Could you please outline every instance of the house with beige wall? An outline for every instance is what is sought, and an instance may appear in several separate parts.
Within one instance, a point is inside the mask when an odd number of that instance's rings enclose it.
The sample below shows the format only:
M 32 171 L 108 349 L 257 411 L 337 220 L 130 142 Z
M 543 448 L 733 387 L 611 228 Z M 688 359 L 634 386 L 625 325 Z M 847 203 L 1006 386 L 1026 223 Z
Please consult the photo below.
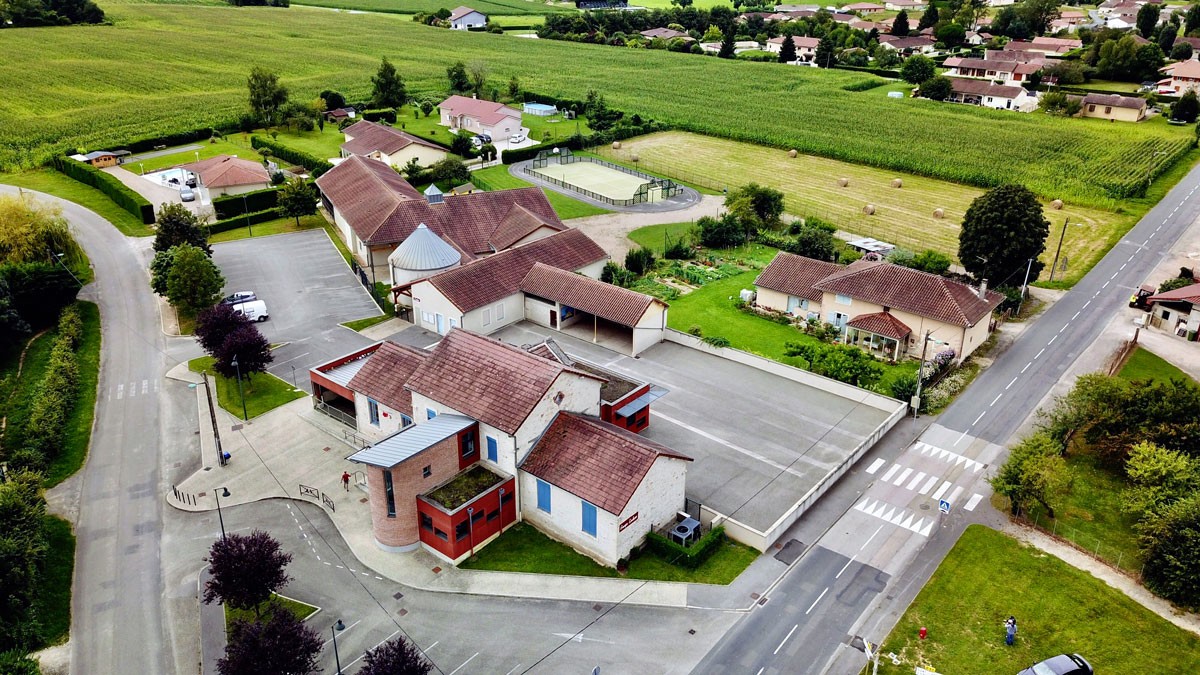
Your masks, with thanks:
M 845 267 L 780 251 L 756 281 L 758 307 L 806 318 L 815 316 L 839 329 L 844 343 L 858 346 L 883 359 L 921 358 L 924 338 L 955 351 L 957 360 L 965 359 L 987 339 L 992 311 L 1003 301 L 1004 296 L 983 286 L 978 289 L 947 278 L 881 261 L 859 260 Z
M 367 120 L 361 120 L 343 130 L 345 141 L 340 147 L 341 158 L 357 155 L 375 159 L 395 168 L 402 168 L 412 160 L 416 160 L 420 166 L 427 167 L 445 158 L 448 153 L 444 148 L 396 128 Z
M 1109 95 L 1090 93 L 1083 97 L 1080 116 L 1129 122 L 1138 122 L 1146 118 L 1147 104 L 1145 99 L 1138 97 L 1131 97 L 1114 94 Z

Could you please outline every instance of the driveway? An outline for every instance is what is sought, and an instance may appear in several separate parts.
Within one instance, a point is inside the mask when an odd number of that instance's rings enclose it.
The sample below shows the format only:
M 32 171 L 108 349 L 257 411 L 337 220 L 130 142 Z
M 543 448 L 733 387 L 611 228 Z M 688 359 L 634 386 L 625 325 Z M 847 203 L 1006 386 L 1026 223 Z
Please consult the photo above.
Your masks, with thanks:
M 296 383 L 306 379 L 305 371 L 318 364 L 374 342 L 339 323 L 379 315 L 380 310 L 357 280 L 323 229 L 241 240 L 213 245 L 214 258 L 226 279 L 226 293 L 250 289 L 266 304 L 271 318 L 258 327 L 272 344 L 284 344 L 275 350 L 275 361 L 268 370 L 290 383 L 295 371 Z
M 161 185 L 137 174 L 135 170 L 131 170 L 121 167 L 108 167 L 101 170 L 115 177 L 128 187 L 149 201 L 155 207 L 156 213 L 162 203 L 181 203 L 190 211 L 205 218 L 211 213 L 211 202 L 208 197 L 207 190 L 203 188 L 196 190 L 197 198 L 194 202 L 181 202 L 179 190 Z

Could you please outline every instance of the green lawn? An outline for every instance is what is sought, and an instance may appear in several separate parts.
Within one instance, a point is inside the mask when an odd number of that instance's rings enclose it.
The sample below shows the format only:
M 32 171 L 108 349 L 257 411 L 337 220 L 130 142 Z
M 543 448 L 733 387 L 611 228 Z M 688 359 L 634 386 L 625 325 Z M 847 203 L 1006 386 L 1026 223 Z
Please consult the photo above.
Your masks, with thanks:
M 269 373 L 259 373 L 249 377 L 243 377 L 242 383 L 245 399 L 245 406 L 248 416 L 252 418 L 306 395 L 303 391 L 294 389 L 292 385 Z M 242 403 L 236 378 L 226 378 L 215 374 L 212 369 L 214 358 L 205 356 L 188 361 L 189 369 L 195 372 L 208 371 L 215 381 L 218 401 L 222 408 L 240 418 L 243 412 Z
M 135 174 L 143 174 L 197 161 L 197 156 L 201 160 L 220 155 L 232 155 L 255 161 L 261 161 L 261 156 L 250 147 L 248 141 L 241 143 L 241 135 L 231 135 L 230 137 L 215 141 L 199 141 L 178 147 L 201 146 L 193 150 L 183 150 L 170 154 L 158 156 L 142 160 L 134 158 L 128 159 L 121 167 Z
M 635 230 L 628 234 L 628 238 L 640 247 L 648 248 L 654 251 L 660 258 L 668 239 L 673 241 L 688 237 L 696 226 L 693 222 L 682 222 L 669 224 L 646 226 Z M 771 262 L 768 258 L 765 263 Z M 773 256 L 775 250 L 771 249 Z
M 1153 380 L 1165 382 L 1175 379 L 1182 379 L 1186 381 L 1194 381 L 1187 374 L 1172 364 L 1142 347 L 1135 347 L 1133 352 L 1117 374 L 1118 377 L 1129 380 Z
M 564 139 L 578 133 L 587 134 L 591 132 L 586 119 L 579 117 L 573 120 L 564 120 L 561 115 L 541 116 L 522 114 L 522 125 L 529 130 L 529 137 L 540 142 L 545 140 Z M 449 128 L 441 125 L 439 113 L 436 107 L 427 118 L 411 105 L 406 105 L 400 109 L 395 126 L 415 135 L 432 140 L 448 146 L 452 141 L 454 134 Z M 522 110 L 522 104 L 520 102 L 508 104 L 518 110 Z M 505 89 L 507 81 L 497 82 L 493 85 Z
M 299 619 L 303 621 L 316 612 L 319 608 L 297 600 L 276 594 L 273 594 L 271 599 L 266 602 L 261 608 L 262 619 L 267 619 L 271 616 L 272 608 L 276 606 L 290 612 Z M 224 606 L 226 627 L 227 632 L 231 629 L 234 622 L 239 619 L 253 622 L 256 618 L 255 610 L 241 610 L 232 608 Z
M 299 220 L 299 226 L 295 218 L 289 217 L 279 218 L 254 225 L 248 228 L 244 227 L 214 234 L 208 239 L 211 244 L 237 240 L 253 237 L 259 237 L 321 228 L 329 223 L 320 213 L 308 216 L 302 216 Z
M 481 189 L 488 191 L 519 188 L 532 186 L 532 184 L 509 174 L 509 167 L 504 164 L 472 172 L 472 182 Z M 562 220 L 609 213 L 606 209 L 568 197 L 558 192 L 544 188 L 542 189 L 551 205 Z
M 101 340 L 101 327 L 98 305 L 80 300 L 77 304 L 82 322 L 81 338 L 76 351 L 79 364 L 79 395 L 65 423 L 64 445 L 62 454 L 51 461 L 47 469 L 45 481 L 47 487 L 53 487 L 76 473 L 86 458 L 89 446 L 97 393 Z
M 59 644 L 65 641 L 69 634 L 71 614 L 71 596 L 76 540 L 69 522 L 56 516 L 48 515 L 44 519 L 44 525 L 48 540 L 48 551 L 38 584 L 37 595 L 33 603 L 34 615 L 38 617 L 40 625 L 38 631 L 43 643 L 49 645 Z
M 0 391 L 3 395 L 0 404 L 7 419 L 3 437 L 4 448 L 18 448 L 24 444 L 25 421 L 29 415 L 35 392 L 45 374 L 50 353 L 55 337 L 55 330 L 50 330 L 30 340 L 25 350 L 24 362 L 20 367 L 20 378 L 15 377 L 19 365 L 20 349 L 14 350 L 6 364 L 5 370 L 0 373 Z
M 1103 582 L 1061 560 L 980 525 L 970 525 L 881 647 L 884 654 L 892 651 L 901 657 L 903 666 L 893 666 L 888 658 L 880 658 L 879 674 L 911 674 L 915 665 L 949 674 L 1015 673 L 1037 661 L 1062 653 L 1079 653 L 1089 660 L 1098 673 L 1196 673 L 1200 637 L 1174 626 Z M 1017 617 L 1019 631 L 1015 646 L 1005 646 L 1002 622 L 1010 615 Z M 923 626 L 929 630 L 927 640 L 919 640 L 917 631 Z
M 518 523 L 459 566 L 463 568 L 486 570 L 597 577 L 619 577 L 615 569 L 605 567 L 565 545 L 551 539 L 527 523 Z M 636 579 L 698 583 L 729 584 L 757 558 L 759 552 L 727 539 L 719 550 L 695 571 L 675 566 L 648 551 L 630 562 L 626 577 Z
M 345 142 L 344 134 L 338 129 L 338 125 L 333 123 L 326 123 L 324 130 L 316 129 L 310 132 L 290 131 L 286 129 L 278 129 L 278 135 L 274 140 L 279 143 L 322 159 L 336 158 L 341 156 L 340 146 Z
M 356 331 L 361 331 L 372 326 L 379 324 L 392 318 L 393 317 L 385 313 L 380 315 L 341 323 L 341 325 Z
M 45 193 L 74 202 L 93 211 L 113 224 L 119 231 L 128 236 L 149 236 L 154 233 L 152 229 L 141 222 L 140 218 L 119 207 L 106 195 L 93 187 L 77 181 L 53 169 L 44 168 L 14 173 L 0 173 L 0 182 Z

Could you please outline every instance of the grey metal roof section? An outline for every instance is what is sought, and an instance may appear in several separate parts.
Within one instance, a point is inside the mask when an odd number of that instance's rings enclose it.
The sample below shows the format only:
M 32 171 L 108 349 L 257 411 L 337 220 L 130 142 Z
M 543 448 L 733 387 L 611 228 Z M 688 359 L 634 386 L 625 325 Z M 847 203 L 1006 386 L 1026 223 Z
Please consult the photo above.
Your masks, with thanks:
M 392 467 L 441 441 L 450 437 L 476 423 L 473 419 L 458 415 L 442 414 L 431 420 L 408 427 L 348 457 L 350 461 L 386 468 Z
M 401 269 L 417 271 L 439 270 L 456 265 L 461 262 L 461 254 L 429 229 L 425 224 L 421 223 L 388 257 L 389 263 L 393 266 Z
M 627 417 L 645 408 L 658 399 L 667 394 L 670 390 L 655 385 L 651 385 L 650 390 L 646 393 L 623 406 L 615 412 L 622 417 Z
M 327 371 L 317 371 L 328 379 L 337 384 L 348 387 L 349 381 L 354 377 L 370 357 L 368 356 L 337 366 Z

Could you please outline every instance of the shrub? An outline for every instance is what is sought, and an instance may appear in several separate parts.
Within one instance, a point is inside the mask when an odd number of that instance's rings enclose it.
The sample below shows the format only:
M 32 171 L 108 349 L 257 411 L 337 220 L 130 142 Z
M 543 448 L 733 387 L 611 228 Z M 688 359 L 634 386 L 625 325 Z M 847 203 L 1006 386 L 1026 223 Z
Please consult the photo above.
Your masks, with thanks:
M 695 257 L 695 252 L 693 248 L 685 242 L 682 237 L 678 239 L 668 239 L 664 248 L 663 257 L 670 260 L 686 260 Z
M 278 211 L 274 208 L 267 210 L 254 212 L 247 214 L 238 215 L 227 219 L 217 221 L 207 226 L 209 235 L 232 230 L 272 220 L 279 218 Z
M 636 281 L 636 275 L 613 261 L 608 261 L 602 270 L 600 280 L 603 282 L 627 288 Z
M 113 176 L 87 164 L 65 156 L 54 158 L 53 165 L 55 169 L 78 181 L 91 186 L 102 192 L 121 208 L 142 219 L 143 224 L 152 224 L 155 220 L 153 205 L 143 197 L 126 186 Z
M 255 212 L 273 209 L 277 206 L 278 189 L 274 187 L 235 195 L 222 196 L 212 200 L 215 215 L 219 219 L 227 219 L 245 213 L 246 211 Z
M 649 549 L 669 562 L 690 569 L 696 569 L 715 553 L 724 541 L 725 537 L 723 527 L 716 526 L 689 547 L 685 547 L 654 532 L 647 533 L 646 544 Z
M 731 342 L 727 338 L 720 336 L 708 336 L 702 338 L 703 342 L 713 347 L 722 348 L 727 348 L 731 346 Z
M 698 228 L 700 241 L 704 247 L 723 249 L 741 245 L 745 240 L 745 232 L 735 216 L 727 213 L 719 219 L 708 216 L 701 217 L 696 224 Z
M 702 326 L 694 324 L 688 328 L 687 333 L 698 338 L 703 336 Z
M 655 257 L 652 251 L 644 247 L 631 250 L 626 254 L 625 261 L 625 266 L 628 271 L 637 276 L 641 276 L 645 274 L 653 268 L 655 263 Z

